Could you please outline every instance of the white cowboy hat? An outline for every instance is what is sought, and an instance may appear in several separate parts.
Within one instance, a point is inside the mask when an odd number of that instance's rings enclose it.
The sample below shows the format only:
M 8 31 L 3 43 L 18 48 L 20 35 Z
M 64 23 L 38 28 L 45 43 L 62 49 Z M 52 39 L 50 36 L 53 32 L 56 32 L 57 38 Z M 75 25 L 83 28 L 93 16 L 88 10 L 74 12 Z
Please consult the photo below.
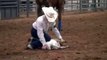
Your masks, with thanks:
M 42 7 L 42 9 L 46 17 L 49 22 L 53 22 L 57 19 L 58 13 L 52 8 L 54 7 Z

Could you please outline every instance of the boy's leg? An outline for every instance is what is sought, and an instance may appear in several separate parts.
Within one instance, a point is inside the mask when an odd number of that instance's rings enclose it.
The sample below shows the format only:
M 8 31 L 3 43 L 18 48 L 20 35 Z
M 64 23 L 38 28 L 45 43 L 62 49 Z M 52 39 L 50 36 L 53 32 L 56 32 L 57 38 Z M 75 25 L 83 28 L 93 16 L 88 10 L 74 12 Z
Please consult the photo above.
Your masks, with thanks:
M 32 27 L 31 32 L 31 34 L 32 38 L 31 36 L 30 41 L 29 46 L 30 44 L 32 48 L 35 49 L 43 47 L 42 46 L 42 44 L 39 39 L 37 35 L 37 30 Z
M 33 38 L 35 38 L 39 39 L 38 35 L 37 34 L 37 30 L 32 27 L 31 34 Z M 50 41 L 51 39 L 51 37 L 45 32 L 44 31 L 44 36 L 46 41 Z
M 42 46 L 42 44 L 39 39 L 37 35 L 37 30 L 36 30 L 33 28 L 32 27 L 31 34 L 33 38 L 31 40 L 31 37 L 29 42 L 31 43 L 27 44 L 34 49 L 39 48 L 43 47 Z M 46 42 L 51 40 L 51 38 L 48 34 L 44 32 L 44 35 Z
M 31 45 L 33 49 L 37 49 L 42 47 L 42 44 L 39 39 L 33 38 L 30 44 Z
M 34 38 L 40 39 L 39 38 L 37 34 L 37 30 L 32 27 L 31 32 L 31 36 Z

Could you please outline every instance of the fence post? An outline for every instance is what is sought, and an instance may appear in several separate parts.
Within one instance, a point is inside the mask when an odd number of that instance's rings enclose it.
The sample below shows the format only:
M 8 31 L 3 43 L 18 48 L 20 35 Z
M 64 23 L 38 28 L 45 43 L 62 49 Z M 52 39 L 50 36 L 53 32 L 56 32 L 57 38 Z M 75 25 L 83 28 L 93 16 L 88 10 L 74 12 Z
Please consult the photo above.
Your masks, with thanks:
M 27 13 L 27 17 L 29 17 L 29 12 L 30 6 L 30 2 L 31 1 L 27 0 L 27 5 L 26 9 Z
M 71 1 L 71 12 L 72 10 L 72 0 Z
M 106 1 L 106 10 L 107 8 L 107 0 Z
M 82 10 L 82 0 L 80 0 L 80 14 Z
M 0 6 L 0 21 L 1 19 L 1 5 Z M 1 1 L 0 3 L 1 4 Z
M 107 7 L 107 0 L 103 1 L 106 3 L 104 3 L 105 5 L 105 10 Z
M 20 9 L 19 11 L 20 7 L 20 0 L 18 0 L 17 3 L 17 11 L 18 15 L 17 13 L 18 17 L 20 17 Z
M 97 11 L 96 0 L 92 0 L 93 6 L 93 10 L 96 11 Z
M 79 10 L 79 0 L 77 0 L 77 10 Z

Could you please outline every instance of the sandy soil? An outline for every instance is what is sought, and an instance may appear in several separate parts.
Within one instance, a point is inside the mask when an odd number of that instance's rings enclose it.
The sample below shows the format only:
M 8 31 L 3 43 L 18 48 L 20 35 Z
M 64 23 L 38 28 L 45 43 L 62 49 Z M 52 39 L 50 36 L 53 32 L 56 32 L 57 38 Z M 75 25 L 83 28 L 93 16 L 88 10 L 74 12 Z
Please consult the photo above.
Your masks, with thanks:
M 90 13 L 80 14 L 64 13 L 62 19 L 63 17 L 63 31 L 61 33 L 63 37 L 67 42 L 67 43 L 70 47 L 66 49 L 58 50 L 50 50 L 52 51 L 46 50 L 25 50 L 26 44 L 27 44 L 27 40 L 30 36 L 30 34 L 31 24 L 35 21 L 35 17 L 34 16 L 29 18 L 21 18 L 9 20 L 0 20 L 0 60 L 107 60 L 107 11 L 103 11 L 105 12 L 100 12 Z M 48 32 L 51 34 L 53 38 L 56 38 L 52 31 Z

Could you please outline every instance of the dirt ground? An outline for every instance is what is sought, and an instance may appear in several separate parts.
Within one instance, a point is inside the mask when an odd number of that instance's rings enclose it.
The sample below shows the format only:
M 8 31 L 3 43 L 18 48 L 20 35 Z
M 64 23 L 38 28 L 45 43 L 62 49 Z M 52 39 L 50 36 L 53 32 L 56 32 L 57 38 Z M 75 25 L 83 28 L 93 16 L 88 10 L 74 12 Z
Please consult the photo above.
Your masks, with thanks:
M 61 33 L 63 37 L 67 42 L 67 43 L 70 47 L 66 49 L 50 50 L 39 50 L 41 49 L 33 50 L 25 50 L 26 44 L 27 44 L 27 40 L 30 36 L 30 31 L 32 23 L 34 22 L 36 18 L 33 16 L 29 18 L 21 18 L 9 20 L 0 20 L 0 60 L 107 60 L 107 11 L 103 11 L 105 12 L 96 12 L 92 13 L 78 14 L 67 13 L 63 13 L 63 18 L 62 16 L 63 22 L 63 31 Z M 49 34 L 51 34 L 53 38 L 56 38 L 54 34 L 50 30 Z

